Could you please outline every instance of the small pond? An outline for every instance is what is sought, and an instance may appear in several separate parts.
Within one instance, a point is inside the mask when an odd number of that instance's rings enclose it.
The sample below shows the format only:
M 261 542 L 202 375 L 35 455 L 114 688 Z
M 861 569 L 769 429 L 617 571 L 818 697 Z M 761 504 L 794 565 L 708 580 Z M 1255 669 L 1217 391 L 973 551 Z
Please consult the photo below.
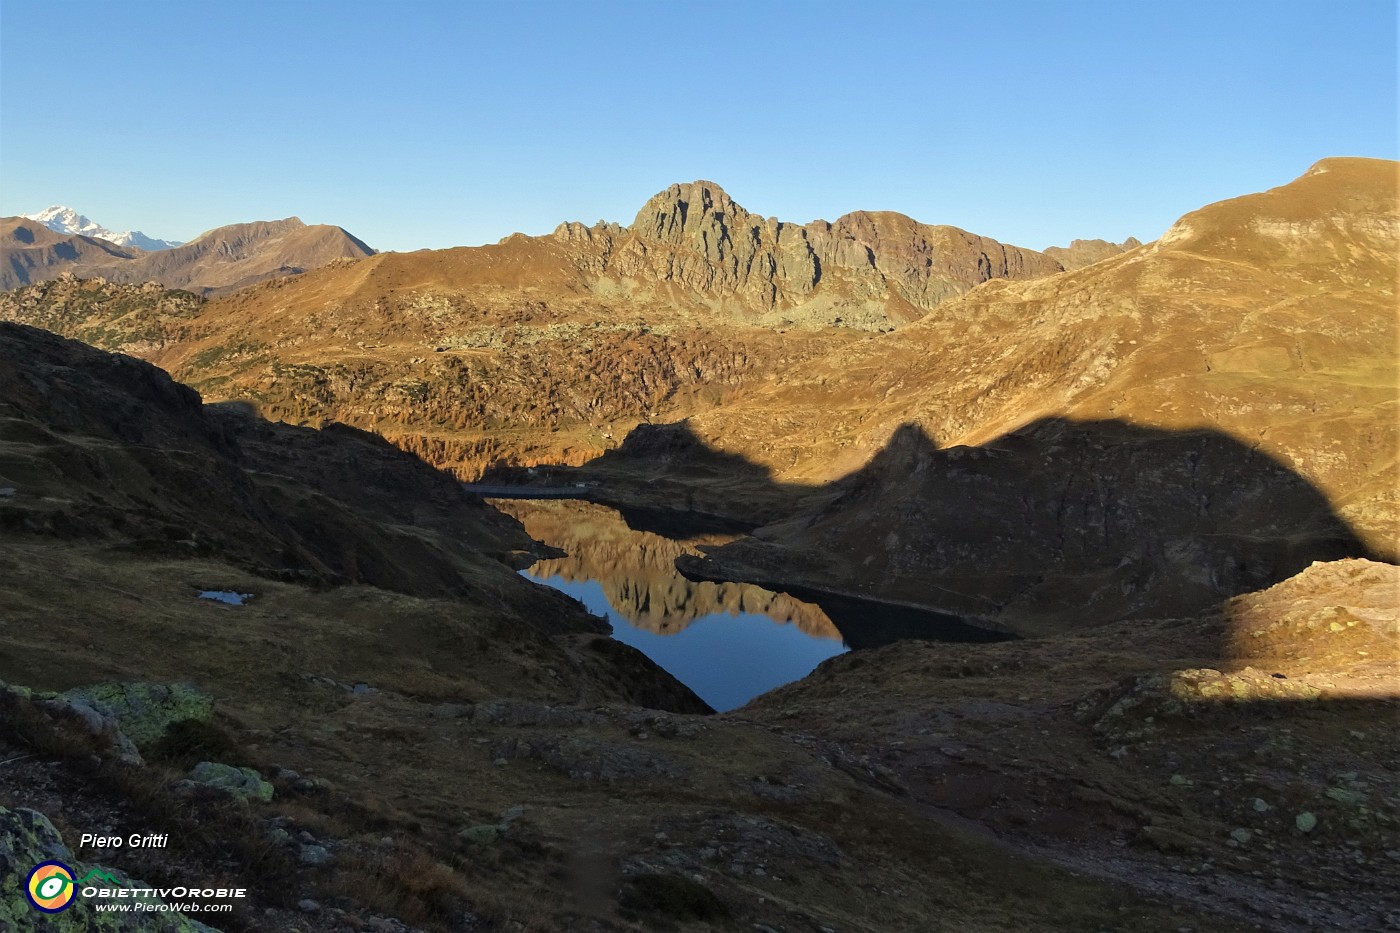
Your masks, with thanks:
M 206 590 L 199 593 L 198 598 L 222 603 L 233 606 L 243 606 L 247 600 L 252 599 L 254 594 L 239 593 L 235 591 L 211 590 Z

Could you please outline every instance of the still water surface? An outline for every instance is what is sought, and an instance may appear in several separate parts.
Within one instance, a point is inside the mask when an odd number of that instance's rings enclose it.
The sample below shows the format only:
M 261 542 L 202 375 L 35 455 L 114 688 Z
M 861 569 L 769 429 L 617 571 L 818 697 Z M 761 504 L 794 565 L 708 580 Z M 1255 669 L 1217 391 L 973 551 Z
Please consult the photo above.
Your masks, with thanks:
M 537 582 L 556 588 L 582 602 L 591 612 L 607 619 L 613 625 L 613 637 L 643 652 L 720 712 L 738 707 L 759 694 L 808 675 L 821 661 L 848 650 L 838 635 L 810 635 L 791 623 L 759 612 L 713 610 L 686 621 L 685 626 L 660 631 L 644 626 L 612 601 L 602 580 L 570 581 L 560 574 L 545 576 L 533 569 L 522 572 Z
M 819 607 L 748 584 L 693 582 L 679 574 L 673 563 L 680 554 L 698 554 L 697 545 L 724 543 L 728 536 L 705 535 L 676 538 L 632 530 L 617 510 L 577 500 L 553 501 L 492 500 L 496 506 L 520 519 L 532 537 L 567 552 L 565 557 L 539 561 L 523 572 L 528 578 L 568 594 L 613 625 L 613 637 L 640 650 L 718 710 L 733 709 L 762 693 L 805 676 L 823 660 L 848 650 L 837 628 Z
M 720 712 L 738 707 L 762 693 L 806 676 L 822 661 L 855 647 L 871 647 L 908 637 L 982 641 L 1003 637 L 971 626 L 951 616 L 859 600 L 820 597 L 822 605 L 750 584 L 689 581 L 676 570 L 675 559 L 683 554 L 700 554 L 699 546 L 721 544 L 733 537 L 715 534 L 671 537 L 631 529 L 620 512 L 597 504 L 575 500 L 492 500 L 495 506 L 521 520 L 530 536 L 565 552 L 565 557 L 538 561 L 521 574 L 570 595 L 613 625 L 613 637 L 642 651 Z

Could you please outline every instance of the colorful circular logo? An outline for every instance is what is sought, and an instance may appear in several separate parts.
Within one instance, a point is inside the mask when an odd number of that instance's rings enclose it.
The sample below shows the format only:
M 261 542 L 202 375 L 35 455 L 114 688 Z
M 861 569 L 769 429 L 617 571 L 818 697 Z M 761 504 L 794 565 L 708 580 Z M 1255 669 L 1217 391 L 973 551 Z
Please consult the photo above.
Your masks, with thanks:
M 40 911 L 48 913 L 58 913 L 70 907 L 75 899 L 76 887 L 72 869 L 62 862 L 54 861 L 46 861 L 35 866 L 29 874 L 25 889 L 27 898 L 33 907 Z

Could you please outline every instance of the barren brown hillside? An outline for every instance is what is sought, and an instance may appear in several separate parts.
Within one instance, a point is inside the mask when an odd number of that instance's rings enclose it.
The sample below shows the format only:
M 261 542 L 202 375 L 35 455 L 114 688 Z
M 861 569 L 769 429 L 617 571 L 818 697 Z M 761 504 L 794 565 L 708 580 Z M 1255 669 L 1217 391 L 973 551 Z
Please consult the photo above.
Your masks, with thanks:
M 319 431 L 263 422 L 237 406 L 211 406 L 155 368 L 31 328 L 0 324 L 0 592 L 9 637 L 0 647 L 0 835 L 19 868 L 56 855 L 149 883 L 247 886 L 223 929 L 638 930 L 927 931 L 931 916 L 973 933 L 1023 929 L 1029 916 L 1047 930 L 1256 930 L 1380 930 L 1396 909 L 1390 851 L 1400 806 L 1390 789 L 1395 747 L 1392 665 L 1397 568 L 1358 560 L 1319 564 L 1281 585 L 1192 618 L 1133 621 L 1085 635 L 984 644 L 909 641 L 844 655 L 736 712 L 706 717 L 694 696 L 563 597 L 527 583 L 497 559 L 528 542 L 515 522 L 467 497 L 456 482 L 376 438 L 339 426 Z M 100 848 L 79 843 L 86 826 L 168 834 L 168 848 Z M 236 771 L 256 790 L 239 799 L 203 778 L 214 763 Z M 31 926 L 12 880 L 0 908 L 12 929 Z M 69 911 L 73 929 L 93 929 L 98 911 L 85 900 Z M 208 588 L 251 594 L 238 606 L 198 598 Z M 711 588 L 718 605 L 748 604 L 740 587 Z
M 1396 315 L 1397 232 L 1396 165 L 1380 160 L 1328 159 L 1284 187 L 1208 206 L 1184 217 L 1156 243 L 1073 273 L 1023 283 L 989 282 L 908 327 L 771 379 L 733 405 L 695 417 L 687 425 L 702 443 L 746 459 L 776 482 L 817 487 L 860 469 L 906 425 L 975 474 L 978 461 L 1016 448 L 1018 432 L 1034 423 L 1103 424 L 1124 425 L 1127 432 L 1090 430 L 1089 452 L 1043 431 L 1029 438 L 1037 460 L 1026 461 L 1022 481 L 979 486 L 980 506 L 961 512 L 948 500 L 936 529 L 915 527 L 921 514 L 899 505 L 925 478 L 914 459 L 868 489 L 860 475 L 827 491 L 824 505 L 719 553 L 712 571 L 753 581 L 752 563 L 788 567 L 798 581 L 870 588 L 938 604 L 945 586 L 968 596 L 967 588 L 935 554 L 908 545 L 909 534 L 960 536 L 992 515 L 1049 511 L 1044 533 L 1064 535 L 1067 547 L 1083 546 L 1085 522 L 1115 521 L 1126 488 L 1148 496 L 1159 471 L 1185 471 L 1173 497 L 1195 487 L 1202 524 L 1159 554 L 1144 557 L 1146 567 L 1194 567 L 1188 543 L 1209 534 L 1220 498 L 1278 468 L 1318 491 L 1339 520 L 1373 553 L 1393 557 L 1397 526 Z M 1336 540 L 1326 515 L 1318 523 L 1270 498 L 1277 486 L 1267 481 L 1231 535 L 1256 534 L 1295 544 Z M 1162 431 L 1178 437 L 1219 437 L 1271 465 L 1242 477 L 1234 472 L 1243 458 L 1231 455 L 1214 469 L 1182 444 L 1179 462 L 1154 460 L 1149 451 Z M 828 557 L 855 539 L 867 548 L 859 562 L 836 568 Z M 1043 478 L 1068 478 L 1092 471 L 1092 488 L 1082 494 L 1049 485 Z M 1103 587 L 1120 585 L 1111 567 L 1124 557 L 1105 548 Z M 996 605 L 1026 596 L 1025 583 L 996 589 Z M 947 493 L 934 484 L 913 495 L 931 503 Z M 1270 568 L 1274 580 L 1300 568 Z
M 1114 243 L 1100 239 L 1075 239 L 1066 247 L 1049 247 L 1043 253 L 1060 263 L 1066 271 L 1073 271 L 1141 246 L 1141 242 L 1132 236 L 1121 243 Z
M 90 237 L 56 234 L 36 222 L 17 217 L 0 219 L 0 290 L 7 291 L 26 284 L 48 281 L 66 272 L 86 278 L 99 276 L 114 282 L 141 284 L 154 281 L 168 288 L 186 289 L 206 295 L 234 290 L 266 279 L 301 273 L 339 259 L 354 259 L 374 254 L 374 250 L 339 227 L 323 225 L 308 226 L 295 217 L 277 221 L 236 224 L 209 230 L 190 242 L 173 249 L 149 252 L 133 247 L 123 247 Z
M 798 226 L 751 214 L 711 182 L 674 185 L 646 202 L 631 226 L 565 224 L 548 237 L 514 235 L 492 246 L 372 256 L 357 263 L 334 262 L 334 252 L 310 256 L 303 265 L 324 267 L 225 296 L 177 320 L 140 304 L 130 293 L 100 285 L 39 285 L 0 298 L 0 317 L 48 326 L 104 347 L 149 358 L 212 398 L 248 399 L 269 416 L 314 423 L 332 418 L 376 431 L 468 479 L 497 464 L 582 463 L 613 447 L 640 421 L 673 421 L 720 406 L 752 379 L 802 369 L 808 359 L 905 322 L 991 278 L 1025 278 L 1056 273 L 1061 266 L 1043 255 L 945 226 L 930 226 L 890 212 L 859 213 Z M 140 258 L 148 274 L 169 287 L 196 287 L 185 272 L 152 265 L 228 253 L 220 282 L 249 281 L 299 270 L 267 264 L 281 252 L 252 249 L 261 236 L 291 243 L 311 231 L 249 225 L 209 233 L 184 247 Z

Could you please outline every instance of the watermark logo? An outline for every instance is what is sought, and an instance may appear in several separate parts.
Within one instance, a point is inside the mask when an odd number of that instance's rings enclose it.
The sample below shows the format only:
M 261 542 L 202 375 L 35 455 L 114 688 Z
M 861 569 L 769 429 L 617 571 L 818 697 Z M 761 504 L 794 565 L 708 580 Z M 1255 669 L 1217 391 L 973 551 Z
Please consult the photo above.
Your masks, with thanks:
M 52 914 L 61 912 L 72 906 L 77 897 L 93 901 L 93 910 L 100 912 L 226 912 L 233 909 L 230 903 L 209 903 L 214 900 L 242 899 L 248 897 L 247 889 L 240 887 L 204 887 L 200 886 L 146 887 L 140 883 L 122 879 L 100 868 L 94 868 L 81 878 L 75 878 L 73 868 L 60 861 L 45 861 L 33 867 L 26 880 L 25 894 L 33 909 Z
M 45 913 L 59 913 L 72 906 L 78 890 L 72 869 L 64 863 L 57 861 L 46 861 L 35 866 L 28 875 L 25 889 L 26 897 L 34 908 Z

